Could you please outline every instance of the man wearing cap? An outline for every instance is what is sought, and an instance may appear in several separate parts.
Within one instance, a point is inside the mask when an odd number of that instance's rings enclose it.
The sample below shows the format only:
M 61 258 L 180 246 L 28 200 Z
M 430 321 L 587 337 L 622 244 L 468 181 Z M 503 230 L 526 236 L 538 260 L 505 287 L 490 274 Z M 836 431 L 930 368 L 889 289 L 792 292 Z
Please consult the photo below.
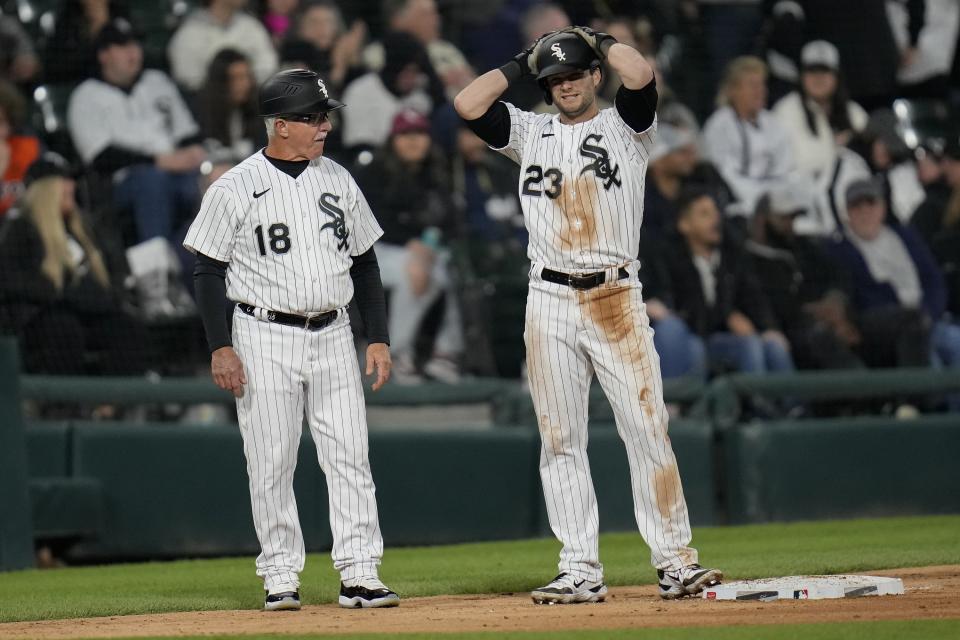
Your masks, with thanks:
M 211 353 L 211 372 L 218 387 L 234 392 L 247 465 L 254 523 L 262 551 L 256 561 L 257 575 L 264 580 L 266 610 L 300 609 L 300 573 L 304 567 L 305 547 L 292 487 L 304 416 L 308 423 L 328 485 L 333 563 L 341 578 L 340 605 L 347 608 L 396 606 L 400 598 L 377 578 L 383 549 L 369 461 L 364 396 L 346 307 L 353 299 L 367 328 L 366 374 L 378 374 L 372 390 L 377 391 L 389 378 L 391 364 L 382 283 L 373 244 L 383 233 L 358 185 L 344 168 L 322 155 L 330 129 L 329 112 L 345 105 L 331 97 L 323 79 L 314 72 L 297 69 L 274 74 L 260 89 L 259 105 L 268 133 L 268 145 L 225 173 L 209 188 L 183 245 L 198 256 L 194 273 L 198 301 Z M 234 303 L 232 336 L 224 312 L 227 299 Z
M 846 198 L 849 220 L 846 236 L 832 244 L 831 250 L 853 280 L 853 306 L 860 313 L 862 330 L 879 333 L 886 338 L 887 348 L 864 354 L 869 364 L 883 366 L 898 365 L 921 366 L 929 362 L 931 354 L 936 362 L 951 366 L 960 365 L 960 328 L 944 319 L 946 292 L 943 275 L 930 252 L 913 230 L 902 225 L 885 225 L 886 209 L 881 186 L 871 179 L 853 182 L 847 189 Z M 904 351 L 900 335 L 915 333 L 918 320 L 922 328 L 929 331 L 930 351 L 922 347 Z
M 851 316 L 848 304 L 849 283 L 821 245 L 807 236 L 797 235 L 794 222 L 813 206 L 812 185 L 808 179 L 797 175 L 780 184 L 760 200 L 750 227 L 750 236 L 745 245 L 751 264 L 776 321 L 783 330 L 791 345 L 793 358 L 799 368 L 852 368 L 864 366 L 852 349 L 860 343 L 860 336 Z
M 117 207 L 132 209 L 139 243 L 157 237 L 173 240 L 178 226 L 199 201 L 198 170 L 205 158 L 198 127 L 174 83 L 161 70 L 143 70 L 143 51 L 129 23 L 118 18 L 105 25 L 97 36 L 96 45 L 101 74 L 80 84 L 70 97 L 68 109 L 68 124 L 75 147 L 83 162 L 95 172 L 110 178 L 114 185 L 113 201 Z

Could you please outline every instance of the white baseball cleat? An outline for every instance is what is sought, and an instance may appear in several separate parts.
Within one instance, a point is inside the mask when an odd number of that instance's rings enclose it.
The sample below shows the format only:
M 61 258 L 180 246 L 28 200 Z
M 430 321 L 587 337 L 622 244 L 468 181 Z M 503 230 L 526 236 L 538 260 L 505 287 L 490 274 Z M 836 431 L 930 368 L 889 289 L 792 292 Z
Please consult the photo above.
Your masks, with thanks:
M 659 595 L 663 599 L 670 600 L 698 594 L 704 589 L 722 583 L 723 575 L 721 570 L 704 568 L 697 564 L 690 564 L 677 571 L 670 571 L 658 570 Z
M 298 610 L 302 608 L 298 591 L 291 591 L 274 594 L 268 594 L 265 599 L 264 610 L 267 611 Z
M 400 599 L 398 595 L 387 587 L 377 577 L 363 577 L 358 579 L 347 582 L 341 582 L 341 588 L 339 598 L 339 605 L 344 608 L 381 608 L 398 606 Z
M 561 573 L 548 584 L 531 592 L 532 601 L 536 604 L 568 604 L 590 602 L 603 602 L 608 591 L 606 585 L 601 581 L 594 582 L 583 578 L 578 578 L 568 573 Z

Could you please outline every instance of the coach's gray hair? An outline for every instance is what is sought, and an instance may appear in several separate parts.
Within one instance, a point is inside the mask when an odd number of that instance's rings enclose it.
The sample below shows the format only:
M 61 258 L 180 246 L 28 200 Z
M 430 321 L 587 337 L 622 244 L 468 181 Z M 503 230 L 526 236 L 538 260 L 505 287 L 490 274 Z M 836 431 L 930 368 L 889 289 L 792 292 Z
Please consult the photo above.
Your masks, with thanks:
M 268 138 L 274 137 L 275 133 L 275 123 L 277 118 L 275 116 L 272 116 L 264 118 L 264 122 Z

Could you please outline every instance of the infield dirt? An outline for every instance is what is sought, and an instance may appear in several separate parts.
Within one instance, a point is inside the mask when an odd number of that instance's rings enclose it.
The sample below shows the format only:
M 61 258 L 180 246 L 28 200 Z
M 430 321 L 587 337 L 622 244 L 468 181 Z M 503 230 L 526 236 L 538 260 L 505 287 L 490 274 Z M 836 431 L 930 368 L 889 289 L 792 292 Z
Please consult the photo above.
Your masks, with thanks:
M 0 637 L 7 639 L 60 639 L 144 636 L 229 635 L 264 633 L 374 633 L 500 631 L 544 631 L 652 627 L 707 626 L 746 624 L 788 624 L 869 620 L 904 620 L 938 618 L 960 618 L 960 565 L 862 572 L 903 578 L 906 595 L 856 598 L 841 600 L 757 602 L 721 602 L 693 599 L 669 602 L 660 601 L 655 586 L 611 587 L 607 602 L 601 604 L 534 606 L 526 593 L 490 595 L 445 596 L 404 599 L 399 608 L 383 610 L 344 610 L 333 604 L 305 607 L 301 612 L 212 611 L 12 623 L 0 624 Z

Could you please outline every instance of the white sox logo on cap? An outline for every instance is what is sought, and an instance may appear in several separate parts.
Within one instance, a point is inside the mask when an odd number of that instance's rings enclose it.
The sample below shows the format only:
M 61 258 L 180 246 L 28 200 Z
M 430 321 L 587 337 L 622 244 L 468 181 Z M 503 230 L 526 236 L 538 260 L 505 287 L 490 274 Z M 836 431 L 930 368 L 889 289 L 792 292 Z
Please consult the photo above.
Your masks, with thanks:
M 325 98 L 329 98 L 328 91 L 322 79 L 317 78 L 317 82 L 319 91 L 323 94 Z
M 551 47 L 551 51 L 554 56 L 560 61 L 565 61 L 566 56 L 562 50 L 559 43 L 554 43 Z

